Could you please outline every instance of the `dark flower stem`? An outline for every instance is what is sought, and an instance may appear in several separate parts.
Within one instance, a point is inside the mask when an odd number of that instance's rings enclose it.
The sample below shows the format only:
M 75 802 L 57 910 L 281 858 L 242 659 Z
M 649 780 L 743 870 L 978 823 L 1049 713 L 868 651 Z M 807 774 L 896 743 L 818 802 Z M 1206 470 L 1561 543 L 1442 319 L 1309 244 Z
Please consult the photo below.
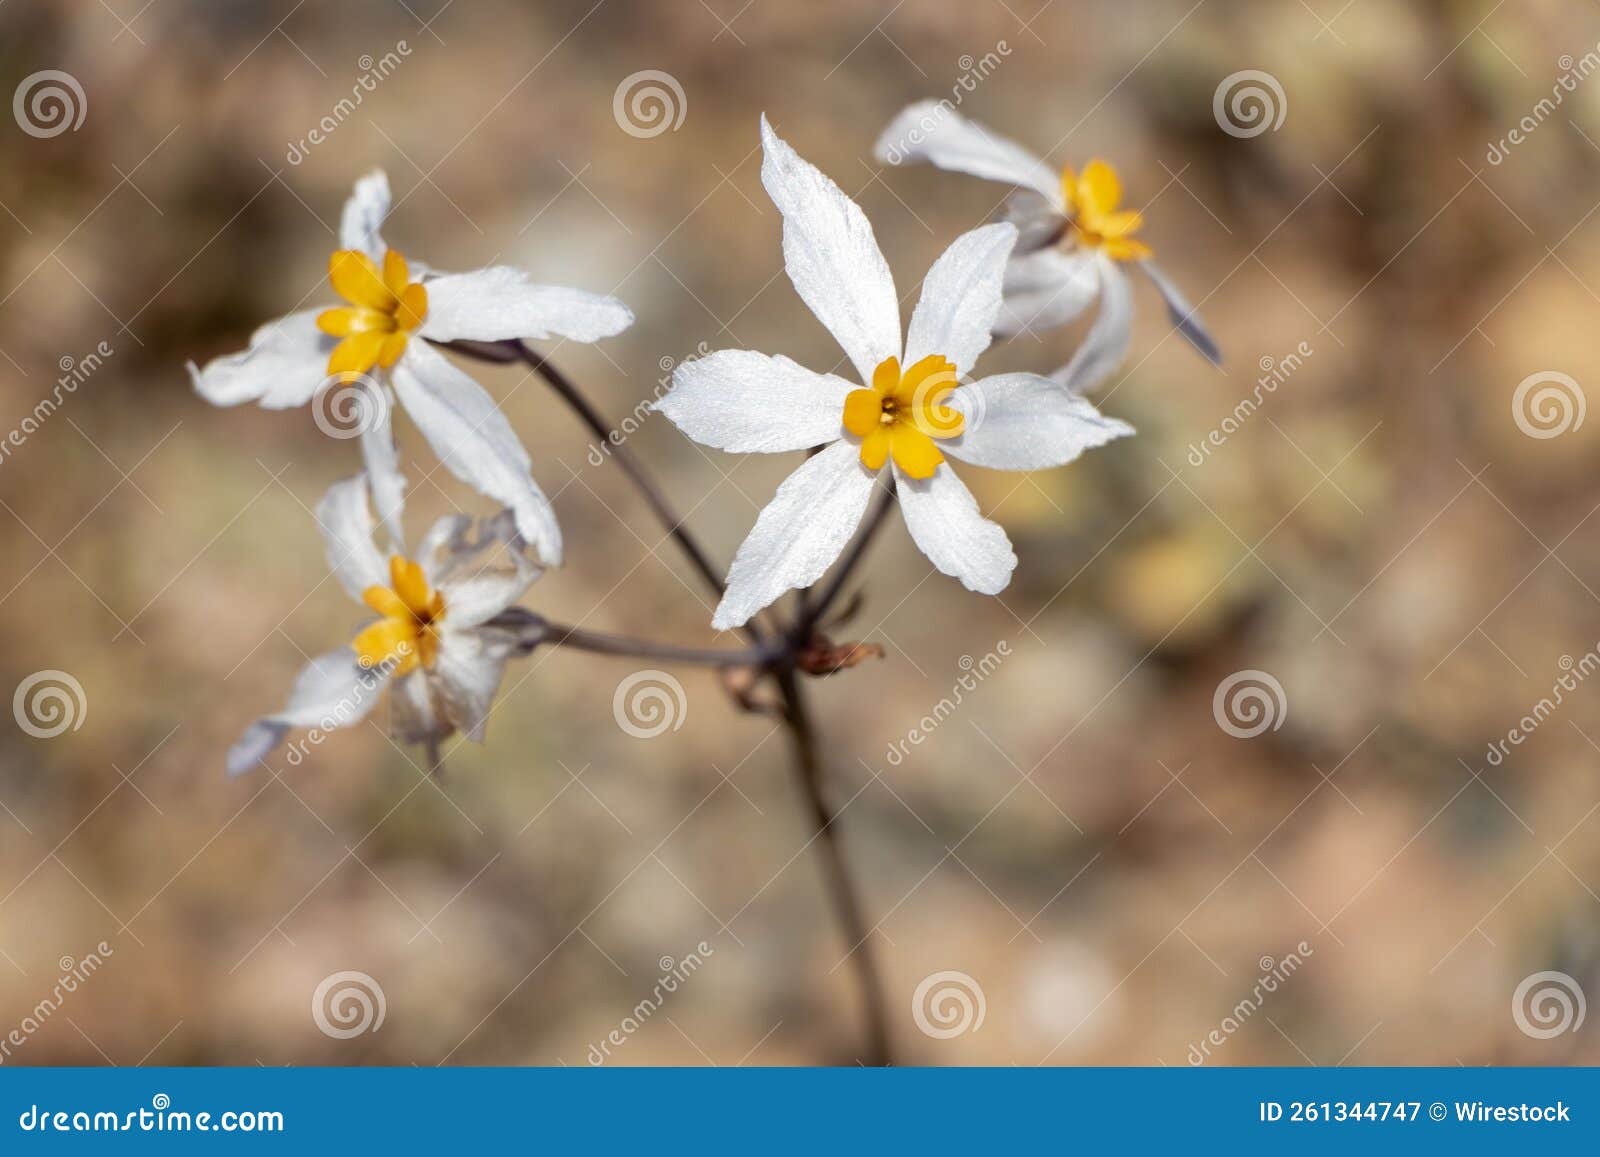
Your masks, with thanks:
M 776 679 L 784 698 L 791 741 L 800 783 L 811 811 L 815 832 L 814 839 L 822 852 L 827 885 L 846 940 L 847 953 L 855 969 L 862 994 L 867 1036 L 862 1064 L 879 1068 L 892 1064 L 885 995 L 863 909 L 847 867 L 838 836 L 835 813 L 827 802 L 816 736 L 804 695 L 791 666 L 776 671 Z
M 783 699 L 782 717 L 790 734 L 796 776 L 809 807 L 829 893 L 861 986 L 866 1030 L 863 1063 L 874 1066 L 893 1064 L 886 1002 L 862 906 L 844 859 L 833 812 L 827 801 L 817 736 L 796 673 L 795 658 L 842 589 L 884 519 L 893 496 L 891 484 L 820 598 L 801 597 L 797 623 L 770 642 L 753 620 L 742 629 L 753 645 L 747 650 L 699 650 L 599 633 L 548 623 L 528 612 L 509 613 L 494 624 L 515 633 L 520 647 L 530 650 L 541 644 L 566 646 L 594 652 L 725 668 L 758 667 L 772 674 Z M 491 342 L 458 341 L 440 344 L 459 353 L 497 363 L 522 362 L 538 373 L 605 445 L 710 588 L 720 597 L 725 592 L 719 573 L 657 485 L 626 446 L 612 438 L 613 429 L 570 379 L 548 360 L 519 341 Z
M 699 543 L 688 530 L 664 494 L 626 444 L 614 438 L 615 430 L 571 380 L 550 361 L 520 341 L 488 343 L 456 340 L 445 347 L 467 355 L 502 363 L 521 361 L 542 377 L 597 438 L 637 488 L 661 524 L 676 541 L 697 572 L 720 600 L 725 589 L 720 575 Z M 746 632 L 753 640 L 760 637 L 760 630 L 753 623 Z
M 600 654 L 644 659 L 675 664 L 721 668 L 767 668 L 785 653 L 780 646 L 770 643 L 743 649 L 708 649 L 687 647 L 549 622 L 520 608 L 512 608 L 486 624 L 513 636 L 520 651 L 529 652 L 541 646 L 565 647 Z
M 842 592 L 855 568 L 884 523 L 888 512 L 894 505 L 895 485 L 892 479 L 879 492 L 876 503 L 834 574 L 828 585 L 817 598 L 802 600 L 802 612 L 793 633 L 798 645 L 803 645 Z

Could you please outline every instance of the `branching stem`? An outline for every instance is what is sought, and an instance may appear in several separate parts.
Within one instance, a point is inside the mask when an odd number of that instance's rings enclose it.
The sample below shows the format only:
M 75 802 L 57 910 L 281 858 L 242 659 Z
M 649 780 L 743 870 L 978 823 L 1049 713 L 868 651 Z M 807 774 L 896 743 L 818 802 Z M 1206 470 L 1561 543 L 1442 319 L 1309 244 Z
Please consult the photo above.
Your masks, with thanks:
M 712 650 L 689 648 L 553 624 L 517 607 L 496 620 L 494 625 L 515 635 L 519 647 L 529 651 L 540 645 L 556 645 L 605 654 L 722 668 L 757 668 L 771 675 L 783 699 L 783 719 L 791 738 L 796 776 L 810 810 L 816 844 L 823 859 L 825 881 L 861 988 L 866 1029 L 863 1063 L 876 1066 L 893 1064 L 886 1001 L 863 908 L 845 862 L 835 822 L 837 815 L 828 804 L 818 740 L 797 675 L 795 660 L 842 590 L 885 518 L 894 496 L 890 483 L 828 585 L 817 598 L 802 592 L 796 622 L 770 641 L 753 621 L 742 629 L 753 645 L 745 650 Z M 710 588 L 720 598 L 725 591 L 720 574 L 649 474 L 577 386 L 548 360 L 519 341 L 497 342 L 458 341 L 444 344 L 458 353 L 502 364 L 520 361 L 539 374 L 603 443 Z

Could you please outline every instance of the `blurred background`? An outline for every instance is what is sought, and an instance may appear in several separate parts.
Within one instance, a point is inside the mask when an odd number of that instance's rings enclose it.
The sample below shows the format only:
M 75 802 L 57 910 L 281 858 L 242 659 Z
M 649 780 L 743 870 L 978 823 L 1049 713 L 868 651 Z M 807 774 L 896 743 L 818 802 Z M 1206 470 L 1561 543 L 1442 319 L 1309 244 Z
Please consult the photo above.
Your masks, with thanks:
M 622 727 L 613 700 L 641 663 L 559 651 L 512 667 L 483 747 L 451 741 L 438 783 L 374 721 L 230 782 L 221 756 L 247 722 L 280 704 L 305 656 L 338 645 L 362 615 L 328 579 L 310 507 L 359 457 L 301 411 L 213 410 L 192 394 L 183 364 L 243 348 L 257 324 L 332 297 L 323 279 L 342 201 L 357 175 L 382 166 L 396 190 L 386 237 L 413 259 L 454 270 L 501 262 L 628 301 L 639 323 L 598 347 L 544 346 L 618 424 L 697 348 L 755 348 L 828 369 L 840 354 L 782 277 L 778 217 L 759 186 L 758 114 L 859 199 L 906 293 L 953 236 L 995 213 L 1005 189 L 970 177 L 873 161 L 876 134 L 905 103 L 939 98 L 1062 165 L 1112 160 L 1164 269 L 1197 302 L 1227 354 L 1219 371 L 1186 348 L 1141 280 L 1131 354 L 1098 401 L 1141 431 L 1062 470 L 1027 476 L 961 471 L 1022 559 L 1010 589 L 987 600 L 932 572 L 895 517 L 862 568 L 862 610 L 840 636 L 882 643 L 886 658 L 811 684 L 841 836 L 875 927 L 901 1061 L 931 1064 L 1596 1064 L 1596 1018 L 1578 1010 L 1600 992 L 1600 683 L 1584 681 L 1600 660 L 1600 420 L 1582 421 L 1600 302 L 1600 17 L 1581 4 L 1335 0 L 1121 4 L 1059 0 L 594 2 L 15 0 L 0 9 L 0 78 L 19 101 L 0 141 L 0 526 L 1 690 L 21 696 L 0 735 L 0 1032 L 6 1064 L 852 1064 L 861 1053 L 858 996 L 774 721 L 733 711 L 715 676 L 685 669 L 660 735 Z M 620 474 L 540 381 L 516 369 L 473 366 L 527 443 L 567 534 L 569 561 L 524 600 L 551 618 L 699 646 L 717 645 L 703 591 Z M 705 453 L 650 415 L 628 437 L 722 561 L 796 460 Z M 995 347 L 984 371 L 1063 365 L 1087 321 Z M 482 503 L 441 473 L 415 487 L 409 524 Z M 21 94 L 31 81 L 66 92 L 74 125 L 36 123 Z M 1273 125 L 1234 123 L 1229 84 L 1263 92 Z M 626 98 L 645 81 L 666 93 L 671 126 L 640 120 Z M 29 697 L 53 684 L 67 717 L 28 718 Z M 402 415 L 402 453 L 431 459 Z

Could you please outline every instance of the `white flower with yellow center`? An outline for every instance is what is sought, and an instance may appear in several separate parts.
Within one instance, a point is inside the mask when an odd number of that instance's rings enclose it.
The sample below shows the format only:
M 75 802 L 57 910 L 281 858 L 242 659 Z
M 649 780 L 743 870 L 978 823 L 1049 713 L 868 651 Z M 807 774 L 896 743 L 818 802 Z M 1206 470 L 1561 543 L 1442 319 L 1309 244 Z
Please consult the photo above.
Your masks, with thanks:
M 391 733 L 403 742 L 435 741 L 457 730 L 479 742 L 507 659 L 515 648 L 515 638 L 486 624 L 517 601 L 541 571 L 526 557 L 510 511 L 481 522 L 473 535 L 471 518 L 460 514 L 440 519 L 422 539 L 413 558 L 396 539 L 387 559 L 375 542 L 366 474 L 333 484 L 316 510 L 329 564 L 345 591 L 379 616 L 355 634 L 352 643 L 312 659 L 300 674 L 283 710 L 255 721 L 227 753 L 227 772 L 235 775 L 254 768 L 294 728 L 336 729 L 361 721 L 387 688 L 391 705 Z
M 560 531 L 548 501 L 532 477 L 530 457 L 490 394 L 428 343 L 462 339 L 484 341 L 558 337 L 589 343 L 625 330 L 634 320 L 628 308 L 616 299 L 579 290 L 533 283 L 526 273 L 504 265 L 456 275 L 411 268 L 404 256 L 386 245 L 378 230 L 392 203 L 387 179 L 380 170 L 360 179 L 342 213 L 340 245 L 328 264 L 332 284 L 345 306 L 294 313 L 256 330 L 246 351 L 189 368 L 197 391 L 212 404 L 227 406 L 253 401 L 270 410 L 307 405 L 324 385 L 348 385 L 368 391 L 359 433 L 378 513 L 395 537 L 405 480 L 399 473 L 390 420 L 389 386 L 447 469 L 468 485 L 513 511 L 518 530 L 548 565 L 560 564 L 562 547 Z
M 788 359 L 747 351 L 720 351 L 679 365 L 672 390 L 655 405 L 691 439 L 730 452 L 780 452 L 822 447 L 783 483 L 736 554 L 713 623 L 719 630 L 739 626 L 788 590 L 813 584 L 839 556 L 863 516 L 881 471 L 892 470 L 901 511 L 914 541 L 936 567 L 976 591 L 993 595 L 1006 587 L 1017 560 L 1004 530 L 982 516 L 972 495 L 952 470 L 945 456 L 992 468 L 1027 470 L 1063 465 L 1087 449 L 1133 432 L 1129 425 L 1103 417 L 1085 399 L 1036 374 L 1005 374 L 960 384 L 991 339 L 991 327 L 1000 308 L 1003 270 L 1018 233 L 1010 223 L 986 226 L 959 237 L 929 270 L 902 344 L 899 303 L 892 277 L 864 213 L 834 183 L 777 137 L 763 117 L 763 184 L 782 214 L 786 270 L 799 295 L 839 342 L 862 384 L 808 370 Z
M 1151 259 L 1151 248 L 1132 236 L 1144 224 L 1141 212 L 1121 208 L 1122 186 L 1112 166 L 1094 159 L 1079 174 L 1068 168 L 1058 172 L 1023 147 L 965 119 L 945 105 L 928 100 L 905 108 L 882 133 L 874 150 L 881 163 L 898 164 L 919 161 L 1018 187 L 1008 200 L 1007 216 L 1020 230 L 1019 242 L 1005 272 L 1003 307 L 994 326 L 998 336 L 1045 331 L 1075 319 L 1098 295 L 1101 309 L 1085 341 L 1068 364 L 1051 377 L 1077 392 L 1091 390 L 1120 365 L 1129 344 L 1133 308 L 1131 288 L 1120 266 L 1132 262 L 1150 278 L 1164 298 L 1174 325 L 1199 353 L 1216 364 L 1221 353 L 1193 307 Z

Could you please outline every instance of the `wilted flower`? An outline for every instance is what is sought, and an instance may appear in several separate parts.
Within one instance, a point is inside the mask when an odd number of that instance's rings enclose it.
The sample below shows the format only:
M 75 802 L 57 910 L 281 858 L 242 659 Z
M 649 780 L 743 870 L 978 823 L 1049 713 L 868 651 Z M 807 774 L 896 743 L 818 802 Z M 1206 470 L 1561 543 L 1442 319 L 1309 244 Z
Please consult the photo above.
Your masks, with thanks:
M 1142 213 L 1121 207 L 1122 185 L 1112 166 L 1094 159 L 1078 174 L 1068 167 L 1059 172 L 1019 145 L 935 102 L 921 102 L 904 109 L 881 134 L 875 150 L 879 160 L 891 164 L 919 161 L 1018 187 L 1007 201 L 1007 218 L 1018 226 L 1021 236 L 1005 272 L 1003 307 L 994 330 L 1000 336 L 1051 329 L 1074 319 L 1099 295 L 1101 308 L 1088 336 L 1069 363 L 1051 377 L 1077 392 L 1089 390 L 1101 383 L 1122 361 L 1129 343 L 1132 315 L 1131 287 L 1119 266 L 1131 262 L 1144 272 L 1162 293 L 1175 326 L 1205 358 L 1219 363 L 1220 351 L 1191 305 L 1151 259 L 1150 247 L 1133 236 L 1143 225 Z
M 415 268 L 384 242 L 378 230 L 391 205 L 388 181 L 380 170 L 359 180 L 342 213 L 340 249 L 330 257 L 329 280 L 346 305 L 331 309 L 296 312 L 257 329 L 244 352 L 215 359 L 202 369 L 189 364 L 197 392 L 217 406 L 255 401 L 269 410 L 306 405 L 323 385 L 341 384 L 364 391 L 361 444 L 378 514 L 396 538 L 404 482 L 397 465 L 390 419 L 390 386 L 444 464 L 459 479 L 513 511 L 518 529 L 548 565 L 561 562 L 561 534 L 548 501 L 532 478 L 530 457 L 489 393 L 432 347 L 429 341 L 543 339 L 553 335 L 588 343 L 624 331 L 634 319 L 626 306 L 616 299 L 574 289 L 536 284 L 524 272 L 504 265 L 456 275 Z
M 844 348 L 863 384 L 808 370 L 787 359 L 748 351 L 721 351 L 679 365 L 673 388 L 656 406 L 695 441 L 732 452 L 782 452 L 824 446 L 781 485 L 735 556 L 713 626 L 738 627 L 788 589 L 810 585 L 837 559 L 862 517 L 880 472 L 892 460 L 899 505 L 913 539 L 937 568 L 978 592 L 993 594 L 1005 588 L 1017 561 L 1004 530 L 979 514 L 976 501 L 945 460 L 946 455 L 985 467 L 1024 470 L 1064 465 L 1085 450 L 1133 432 L 1127 424 L 1101 416 L 1087 400 L 1038 375 L 1016 372 L 959 384 L 991 340 L 1006 262 L 1018 235 L 1008 222 L 976 229 L 958 238 L 930 269 L 903 341 L 895 285 L 864 213 L 835 184 L 775 135 L 763 117 L 763 183 L 782 214 L 786 269 L 799 295 Z
M 332 485 L 316 510 L 330 566 L 347 592 L 379 616 L 357 632 L 351 643 L 312 659 L 300 674 L 283 710 L 253 722 L 227 754 L 229 774 L 248 771 L 272 751 L 291 728 L 333 729 L 358 722 L 368 714 L 386 686 L 390 693 L 392 735 L 405 742 L 436 741 L 456 730 L 479 742 L 507 659 L 515 648 L 514 638 L 486 624 L 518 600 L 540 571 L 526 556 L 509 510 L 479 523 L 475 535 L 471 518 L 458 514 L 439 519 L 422 539 L 414 556 L 408 556 L 397 538 L 387 561 L 375 542 L 367 476 L 361 475 Z

